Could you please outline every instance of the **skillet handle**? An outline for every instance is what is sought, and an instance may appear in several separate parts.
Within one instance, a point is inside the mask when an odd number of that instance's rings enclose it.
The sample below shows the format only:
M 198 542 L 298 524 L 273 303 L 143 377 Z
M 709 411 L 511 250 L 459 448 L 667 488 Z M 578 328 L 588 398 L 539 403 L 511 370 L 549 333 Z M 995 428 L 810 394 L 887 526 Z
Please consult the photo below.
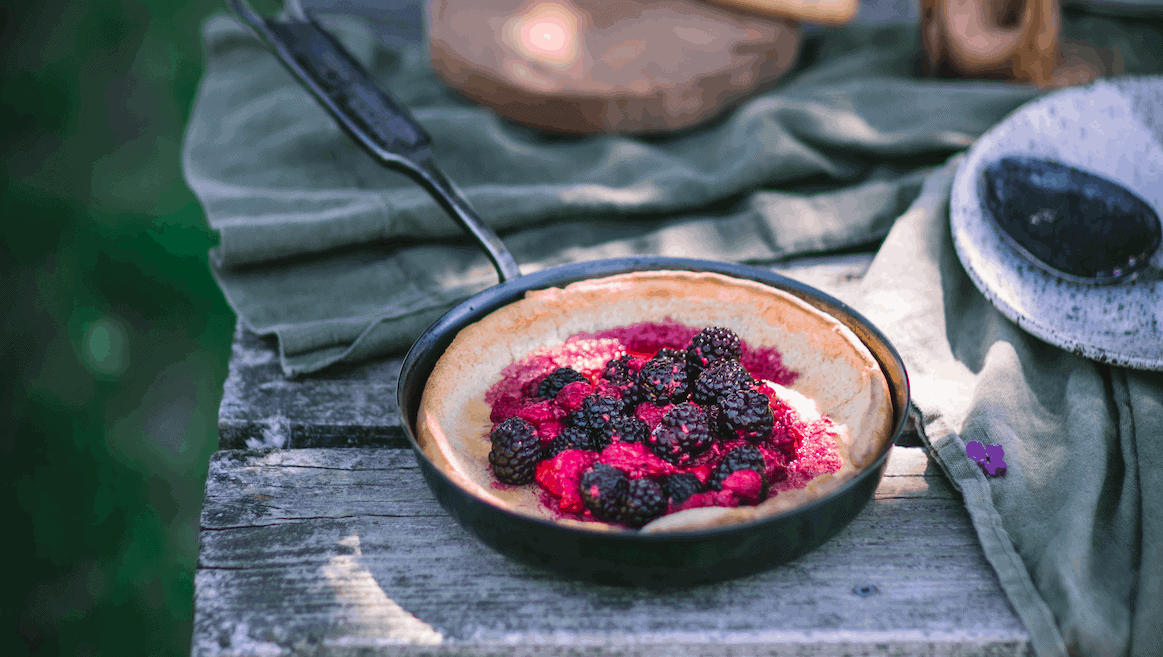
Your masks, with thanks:
M 245 0 L 227 0 L 230 7 L 252 33 L 267 45 L 298 82 L 303 85 L 351 138 L 383 166 L 407 175 L 423 187 L 484 249 L 497 272 L 501 283 L 521 276 L 518 264 L 496 234 L 476 213 L 461 192 L 436 167 L 431 158 L 430 137 L 408 112 L 381 90 L 357 61 L 311 17 L 296 11 L 300 20 L 280 21 L 265 19 L 255 12 Z

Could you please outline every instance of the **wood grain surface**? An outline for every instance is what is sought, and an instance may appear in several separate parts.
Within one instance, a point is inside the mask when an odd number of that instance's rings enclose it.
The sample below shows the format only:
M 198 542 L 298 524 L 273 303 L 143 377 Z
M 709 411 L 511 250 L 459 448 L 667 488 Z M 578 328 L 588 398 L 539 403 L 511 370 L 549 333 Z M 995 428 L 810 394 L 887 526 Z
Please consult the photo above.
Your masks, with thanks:
M 366 448 L 219 452 L 212 459 L 202 520 L 201 549 L 196 575 L 194 655 L 391 654 L 474 655 L 897 655 L 1018 655 L 1029 653 L 1026 633 L 1005 599 L 973 533 L 960 499 L 919 448 L 895 447 L 881 485 L 866 509 L 836 537 L 799 559 L 756 576 L 718 584 L 664 592 L 593 585 L 568 580 L 510 561 L 467 534 L 440 508 L 424 484 L 410 450 Z

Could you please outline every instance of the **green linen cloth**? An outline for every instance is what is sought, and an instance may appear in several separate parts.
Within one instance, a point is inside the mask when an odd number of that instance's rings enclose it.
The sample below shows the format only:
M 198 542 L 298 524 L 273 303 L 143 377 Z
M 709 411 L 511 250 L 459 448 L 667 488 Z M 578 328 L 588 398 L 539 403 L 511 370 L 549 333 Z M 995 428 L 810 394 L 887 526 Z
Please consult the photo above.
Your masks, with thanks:
M 451 94 L 432 75 L 424 46 L 386 47 L 363 22 L 335 17 L 324 22 L 432 135 L 435 160 L 503 239 L 526 272 L 568 262 L 643 253 L 752 263 L 884 242 L 867 280 L 865 311 L 895 342 L 909 367 L 922 430 L 932 453 L 962 492 L 983 546 L 1039 655 L 1087 654 L 1150 657 L 1162 654 L 1163 578 L 1161 574 L 1163 387 L 1159 376 L 1101 366 L 1040 343 L 1000 317 L 968 281 L 949 244 L 947 215 L 948 158 L 1038 92 L 1018 85 L 922 79 L 916 25 L 855 26 L 815 33 L 805 40 L 800 63 L 784 80 L 708 127 L 669 137 L 568 139 L 548 137 L 504 122 Z M 217 15 L 204 25 L 206 66 L 182 150 L 185 176 L 221 239 L 211 256 L 212 270 L 245 327 L 278 338 L 281 365 L 288 376 L 306 375 L 330 365 L 403 352 L 428 325 L 457 302 L 497 282 L 487 259 L 421 190 L 401 175 L 383 170 L 353 144 L 259 44 L 231 18 Z M 1129 73 L 1163 73 L 1163 28 L 1153 23 L 1070 13 L 1066 32 L 1122 51 Z M 1005 446 L 1009 474 L 988 480 L 964 453 L 968 439 Z
M 432 135 L 434 159 L 504 240 L 525 272 L 567 262 L 644 253 L 752 262 L 879 241 L 914 196 L 929 166 L 958 150 L 1037 92 L 1023 86 L 921 79 L 918 37 L 915 26 L 854 27 L 815 34 L 805 41 L 800 65 L 775 89 L 749 101 L 714 125 L 671 138 L 554 139 L 502 122 L 489 111 L 459 100 L 433 76 L 424 47 L 389 48 L 376 40 L 366 23 L 336 18 L 326 24 Z M 204 24 L 206 66 L 182 148 L 184 173 L 221 242 L 212 252 L 212 269 L 232 306 L 249 329 L 278 338 L 281 363 L 287 375 L 303 375 L 337 363 L 401 352 L 449 307 L 497 282 L 485 256 L 418 186 L 400 174 L 383 169 L 353 143 L 239 23 L 221 15 Z M 1071 25 L 1097 35 L 1101 45 L 1119 45 L 1132 73 L 1154 70 L 1137 52 L 1163 51 L 1158 28 L 1114 19 L 1085 17 Z
M 887 334 L 904 359 L 909 376 L 916 420 L 928 451 L 962 495 L 985 554 L 1040 657 L 1068 655 L 1149 657 L 1163 655 L 1163 373 L 1137 371 L 1098 364 L 1047 344 L 1027 334 L 997 311 L 969 280 L 954 251 L 948 214 L 950 189 L 960 155 L 927 180 L 919 199 L 893 226 L 861 284 L 862 300 L 856 307 Z M 969 441 L 1004 447 L 1007 473 L 990 478 L 965 453 Z

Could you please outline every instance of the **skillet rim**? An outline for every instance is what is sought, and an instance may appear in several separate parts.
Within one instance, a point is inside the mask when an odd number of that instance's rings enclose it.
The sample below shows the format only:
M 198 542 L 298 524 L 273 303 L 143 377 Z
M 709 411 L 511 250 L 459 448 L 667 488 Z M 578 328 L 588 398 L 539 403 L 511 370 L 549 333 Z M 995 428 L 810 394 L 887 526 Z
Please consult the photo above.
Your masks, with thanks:
M 654 256 L 642 256 L 578 262 L 547 268 L 491 287 L 459 303 L 426 329 L 409 350 L 401 367 L 397 389 L 397 405 L 406 435 L 416 455 L 453 490 L 465 497 L 515 519 L 587 537 L 648 544 L 697 542 L 780 522 L 811 512 L 844 498 L 874 472 L 881 472 L 893 445 L 903 432 L 911 406 L 907 370 L 894 346 L 875 325 L 845 303 L 818 289 L 777 273 L 746 265 L 697 259 Z M 436 363 L 460 330 L 503 306 L 523 298 L 526 292 L 624 273 L 654 270 L 673 270 L 715 273 L 753 281 L 789 292 L 848 326 L 865 345 L 881 367 L 889 386 L 893 412 L 893 423 L 889 438 L 871 463 L 860 472 L 828 494 L 774 515 L 736 524 L 675 532 L 600 531 L 581 528 L 520 514 L 477 497 L 454 482 L 423 451 L 416 440 L 414 428 L 424 387 Z M 900 382 L 892 376 L 894 363 L 900 370 Z M 895 362 L 885 363 L 885 355 Z M 870 336 L 878 344 L 869 344 Z

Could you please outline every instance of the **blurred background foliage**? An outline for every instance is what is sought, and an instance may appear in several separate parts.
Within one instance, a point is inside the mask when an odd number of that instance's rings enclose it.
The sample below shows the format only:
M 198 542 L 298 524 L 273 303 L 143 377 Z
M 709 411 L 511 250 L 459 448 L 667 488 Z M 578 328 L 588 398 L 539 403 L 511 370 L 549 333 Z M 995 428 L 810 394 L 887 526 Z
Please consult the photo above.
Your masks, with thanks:
M 179 171 L 182 134 L 201 71 L 200 23 L 223 5 L 217 0 L 176 3 L 154 0 L 8 1 L 0 9 L 3 50 L 0 114 L 4 166 L 0 198 L 3 238 L 0 248 L 0 365 L 4 372 L 2 447 L 12 512 L 3 532 L 16 542 L 4 588 L 0 655 L 189 655 L 198 519 L 208 458 L 216 447 L 217 408 L 227 367 L 234 317 L 210 275 L 205 254 L 216 241 Z

